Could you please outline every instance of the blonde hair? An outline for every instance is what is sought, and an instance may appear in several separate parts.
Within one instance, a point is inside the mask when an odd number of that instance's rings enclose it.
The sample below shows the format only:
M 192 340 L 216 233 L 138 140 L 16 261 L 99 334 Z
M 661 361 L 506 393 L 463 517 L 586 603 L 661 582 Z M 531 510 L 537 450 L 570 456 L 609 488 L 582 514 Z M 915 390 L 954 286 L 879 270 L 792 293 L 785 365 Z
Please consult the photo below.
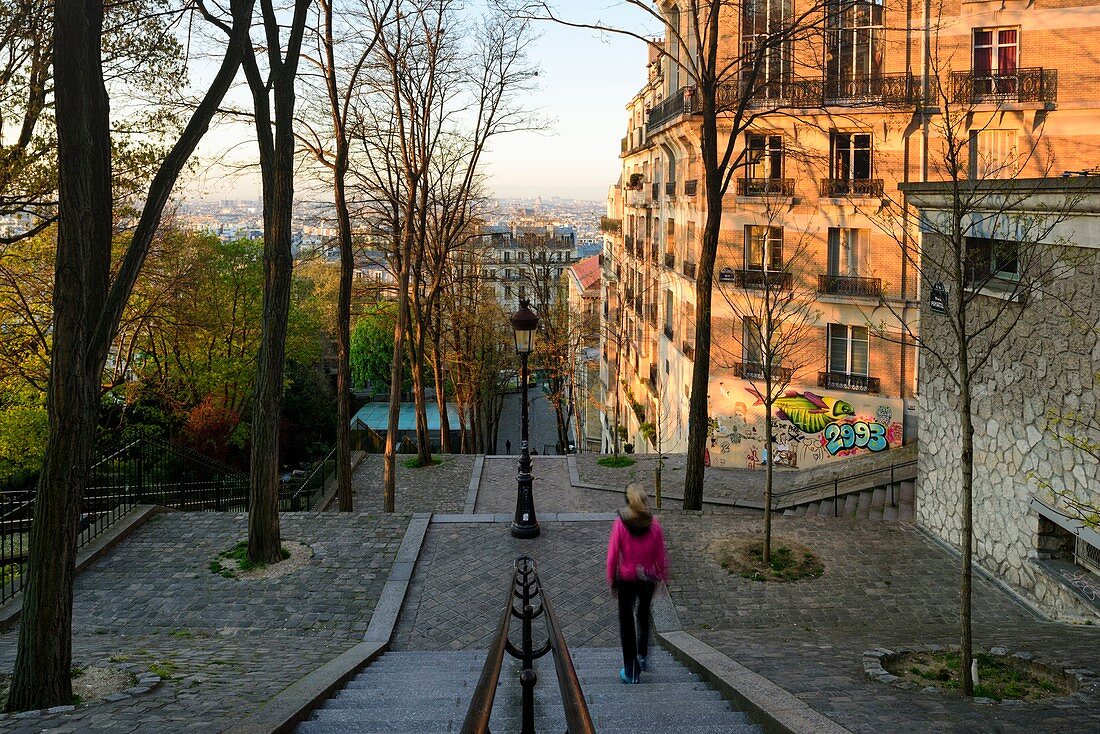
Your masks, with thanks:
M 648 505 L 648 494 L 641 484 L 637 482 L 631 482 L 626 489 L 626 497 L 628 508 L 634 516 L 647 516 L 651 514 Z

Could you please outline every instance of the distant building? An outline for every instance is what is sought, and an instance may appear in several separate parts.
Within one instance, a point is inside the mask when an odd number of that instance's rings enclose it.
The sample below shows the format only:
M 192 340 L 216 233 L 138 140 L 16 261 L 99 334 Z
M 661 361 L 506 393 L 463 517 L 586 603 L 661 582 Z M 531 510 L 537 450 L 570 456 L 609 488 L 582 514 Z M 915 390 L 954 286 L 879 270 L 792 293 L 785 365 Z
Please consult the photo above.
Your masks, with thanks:
M 575 434 L 578 438 L 577 451 L 600 451 L 602 434 L 601 423 L 602 406 L 601 401 L 602 392 L 600 384 L 599 333 L 587 332 L 575 357 L 573 386 L 574 392 L 574 406 L 577 423 Z M 568 269 L 569 311 L 571 318 L 578 318 L 581 323 L 599 325 L 602 298 L 600 257 L 596 255 L 581 260 Z
M 565 272 L 576 259 L 576 234 L 574 228 L 551 225 L 509 225 L 500 224 L 484 226 L 479 237 L 485 260 L 484 277 L 495 286 L 498 301 L 506 312 L 513 312 L 518 309 L 520 299 L 529 299 L 537 309 L 540 300 L 557 298 Z

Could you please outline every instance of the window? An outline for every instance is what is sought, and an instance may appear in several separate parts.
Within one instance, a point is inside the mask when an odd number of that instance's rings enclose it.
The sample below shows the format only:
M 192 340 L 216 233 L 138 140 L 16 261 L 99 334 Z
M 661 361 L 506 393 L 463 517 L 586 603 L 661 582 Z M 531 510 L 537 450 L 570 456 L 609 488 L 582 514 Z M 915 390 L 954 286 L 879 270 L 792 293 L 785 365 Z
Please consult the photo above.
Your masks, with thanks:
M 828 276 L 835 276 L 855 277 L 859 275 L 861 267 L 866 268 L 868 234 L 867 230 L 850 228 L 828 228 Z
M 992 280 L 1005 280 L 1014 281 L 1019 280 L 1019 243 L 1014 241 L 985 238 L 967 237 L 965 242 L 966 246 L 966 266 L 968 283 L 980 287 Z
M 791 18 L 792 0 L 744 0 L 741 35 L 742 39 L 741 53 L 746 77 L 754 73 L 754 94 L 755 98 L 778 99 L 784 96 L 791 77 L 792 58 L 789 34 L 782 31 Z
M 876 82 L 880 78 L 883 66 L 884 42 L 883 0 L 831 0 L 826 13 L 827 39 L 826 74 L 826 96 L 831 99 L 860 98 L 874 95 L 878 92 Z
M 667 62 L 668 82 L 667 94 L 671 95 L 679 89 L 679 77 L 680 39 L 681 25 L 680 21 L 681 15 L 678 7 L 674 6 L 669 11 L 667 22 L 670 29 L 668 33 L 670 57 Z
M 1017 78 L 1019 33 L 1017 28 L 977 28 L 973 34 L 973 89 L 975 98 L 990 97 L 1015 97 L 1019 83 Z
M 1015 130 L 1001 130 L 983 129 L 971 131 L 969 143 L 969 175 L 972 180 L 1012 178 L 1017 174 L 1018 156 Z
M 745 175 L 746 179 L 755 181 L 783 179 L 783 140 L 781 135 L 748 135 L 747 140 L 748 152 L 746 158 Z
M 868 376 L 868 362 L 869 348 L 867 327 L 859 326 L 849 326 L 841 324 L 827 324 L 828 338 L 828 372 Z
M 745 374 L 754 376 L 762 372 L 762 348 L 759 323 L 757 319 L 747 318 L 742 322 L 742 342 L 743 362 L 745 366 Z
M 783 256 L 782 252 L 783 236 L 783 227 L 748 225 L 745 228 L 745 270 L 756 270 L 781 271 L 783 267 Z
M 506 283 L 504 286 L 504 298 L 508 300 L 512 299 L 512 289 L 511 285 Z
M 831 135 L 831 178 L 838 180 L 866 180 L 871 178 L 873 170 L 872 161 L 872 137 L 870 133 L 858 132 L 845 132 L 833 131 Z
M 510 255 L 511 255 L 510 251 L 504 249 L 503 254 L 503 262 L 507 263 L 510 262 Z
M 671 331 L 674 326 L 674 296 L 672 290 L 665 290 L 665 327 L 666 331 Z

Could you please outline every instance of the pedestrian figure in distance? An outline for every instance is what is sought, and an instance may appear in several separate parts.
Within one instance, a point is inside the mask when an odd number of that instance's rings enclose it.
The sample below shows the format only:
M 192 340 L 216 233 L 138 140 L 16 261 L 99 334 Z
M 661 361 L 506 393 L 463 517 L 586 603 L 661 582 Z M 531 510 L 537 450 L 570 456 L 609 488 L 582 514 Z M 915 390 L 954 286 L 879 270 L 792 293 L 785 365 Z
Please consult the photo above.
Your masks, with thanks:
M 606 568 L 607 581 L 618 600 L 620 634 L 624 665 L 619 674 L 621 682 L 626 684 L 639 683 L 641 671 L 646 671 L 649 641 L 652 599 L 657 583 L 667 580 L 667 556 L 661 525 L 648 509 L 648 495 L 640 484 L 632 482 L 626 489 L 627 507 L 620 511 L 613 523 L 608 546 Z
M 512 453 L 512 449 L 510 439 L 506 439 L 506 454 L 510 455 Z

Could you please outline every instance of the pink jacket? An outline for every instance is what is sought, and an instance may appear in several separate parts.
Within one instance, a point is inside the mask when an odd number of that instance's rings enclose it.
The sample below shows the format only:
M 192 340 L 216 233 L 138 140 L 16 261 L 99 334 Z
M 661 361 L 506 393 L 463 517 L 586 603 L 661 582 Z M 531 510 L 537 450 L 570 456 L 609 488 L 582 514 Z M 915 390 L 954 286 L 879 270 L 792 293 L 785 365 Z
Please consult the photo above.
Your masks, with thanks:
M 621 517 L 615 517 L 609 541 L 606 565 L 607 583 L 612 586 L 616 579 L 632 581 L 637 579 L 640 568 L 650 580 L 667 580 L 667 559 L 662 528 L 655 517 L 648 531 L 639 531 L 636 527 L 634 533 L 626 525 Z

